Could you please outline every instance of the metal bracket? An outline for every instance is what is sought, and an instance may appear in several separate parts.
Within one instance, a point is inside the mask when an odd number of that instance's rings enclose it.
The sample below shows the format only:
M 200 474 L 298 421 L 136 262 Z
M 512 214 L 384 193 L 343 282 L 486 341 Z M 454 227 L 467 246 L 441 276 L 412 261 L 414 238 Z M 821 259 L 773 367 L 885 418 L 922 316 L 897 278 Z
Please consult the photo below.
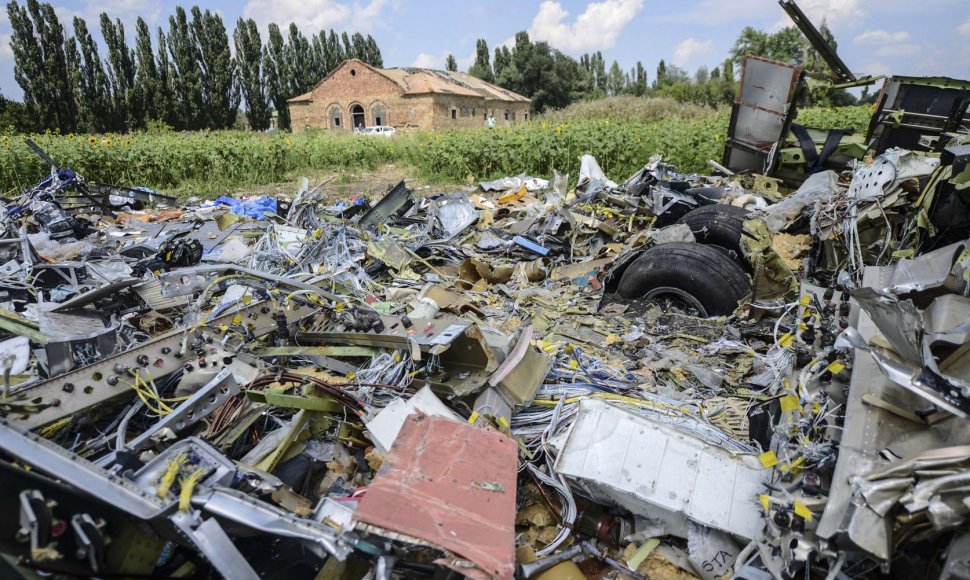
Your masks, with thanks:
M 75 540 L 78 546 L 77 557 L 81 559 L 87 559 L 92 572 L 100 572 L 104 563 L 109 540 L 103 533 L 104 521 L 96 521 L 87 514 L 75 514 L 71 519 L 71 526 L 75 536 Z
M 139 451 L 150 446 L 154 438 L 165 429 L 170 429 L 177 435 L 187 428 L 212 413 L 230 398 L 240 392 L 240 385 L 236 378 L 237 371 L 242 370 L 242 363 L 235 361 L 230 365 L 224 368 L 211 380 L 204 386 L 147 430 L 126 445 L 130 450 Z M 249 366 L 249 377 L 243 382 L 248 382 L 255 378 L 256 370 Z
M 0 415 L 20 414 L 16 419 L 17 424 L 28 429 L 41 427 L 123 395 L 131 393 L 131 389 L 122 381 L 131 382 L 128 370 L 144 372 L 154 378 L 160 378 L 178 370 L 186 364 L 198 364 L 198 358 L 194 353 L 188 356 L 181 353 L 183 341 L 191 338 L 185 329 L 177 329 L 120 354 L 107 357 L 94 364 L 79 368 L 54 378 L 22 389 L 11 394 L 7 401 L 0 403 Z M 249 328 L 253 336 L 262 336 L 277 329 L 274 313 L 267 303 L 257 303 L 225 314 L 208 322 L 197 332 L 195 340 L 206 354 L 219 352 L 209 341 L 216 343 L 222 339 L 223 331 L 218 327 L 230 325 L 238 317 Z M 303 305 L 285 313 L 289 324 L 316 311 L 313 307 Z M 207 364 L 223 365 L 223 360 L 210 360 Z
M 46 500 L 38 490 L 25 490 L 19 494 L 20 506 L 18 538 L 22 541 L 29 540 L 32 552 L 46 546 L 50 543 L 53 524 L 53 518 Z

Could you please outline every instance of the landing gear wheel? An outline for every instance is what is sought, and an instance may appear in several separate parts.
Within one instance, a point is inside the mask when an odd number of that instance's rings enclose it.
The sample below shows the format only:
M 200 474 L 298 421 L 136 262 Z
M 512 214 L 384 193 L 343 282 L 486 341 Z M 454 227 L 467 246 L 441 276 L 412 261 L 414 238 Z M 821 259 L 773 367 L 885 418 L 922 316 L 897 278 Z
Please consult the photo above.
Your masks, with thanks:
M 692 210 L 679 219 L 678 223 L 687 225 L 694 234 L 698 243 L 715 246 L 724 249 L 734 261 L 743 267 L 748 269 L 740 243 L 744 222 L 750 212 L 743 208 L 721 204 L 716 204 L 702 207 Z
M 667 243 L 648 249 L 626 269 L 617 288 L 618 295 L 630 300 L 648 300 L 665 308 L 700 317 L 729 315 L 737 308 L 739 303 L 752 294 L 751 282 L 744 270 L 718 249 L 698 243 Z

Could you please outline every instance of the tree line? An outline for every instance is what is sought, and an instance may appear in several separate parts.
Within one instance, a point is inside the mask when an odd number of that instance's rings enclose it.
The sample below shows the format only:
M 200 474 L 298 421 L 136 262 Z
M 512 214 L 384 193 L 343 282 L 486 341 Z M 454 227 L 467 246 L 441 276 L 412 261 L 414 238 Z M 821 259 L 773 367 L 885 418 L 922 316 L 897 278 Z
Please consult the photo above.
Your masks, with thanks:
M 252 130 L 269 128 L 272 112 L 276 110 L 279 129 L 291 127 L 286 100 L 308 91 L 346 58 L 357 58 L 377 67 L 383 67 L 381 52 L 373 37 L 325 30 L 306 36 L 292 22 L 286 30 L 270 23 L 265 43 L 254 20 L 239 18 L 230 37 L 220 14 L 194 7 L 187 11 L 179 5 L 169 18 L 167 30 L 160 25 L 153 32 L 142 18 L 136 19 L 134 47 L 128 47 L 123 23 L 102 12 L 98 22 L 106 52 L 105 56 L 83 18 L 73 17 L 71 32 L 61 25 L 51 4 L 28 0 L 24 6 L 15 0 L 6 5 L 12 29 L 10 44 L 15 61 L 15 79 L 24 91 L 23 104 L 0 98 L 0 127 L 23 131 L 104 132 L 144 129 L 158 123 L 180 130 L 223 129 L 235 126 L 241 104 Z M 668 97 L 681 101 L 711 106 L 729 105 L 735 98 L 741 62 L 747 53 L 798 65 L 817 76 L 830 72 L 822 59 L 794 26 L 770 33 L 747 27 L 740 32 L 727 59 L 712 69 L 701 67 L 692 74 L 661 59 L 650 82 L 642 61 L 625 70 L 615 59 L 608 67 L 601 51 L 572 58 L 543 41 L 533 42 L 525 30 L 516 34 L 512 45 L 496 47 L 491 53 L 485 39 L 477 39 L 475 59 L 467 73 L 531 98 L 534 111 L 564 107 L 573 102 L 623 94 Z M 804 96 L 804 104 L 827 105 L 855 104 L 856 99 L 844 90 L 813 89 Z M 823 22 L 820 32 L 835 49 L 835 39 Z M 453 55 L 448 55 L 445 68 L 456 72 L 459 66 Z
M 658 64 L 652 82 L 648 82 L 647 70 L 639 60 L 627 71 L 615 59 L 608 68 L 601 52 L 582 55 L 575 59 L 553 48 L 546 41 L 532 42 L 525 31 L 517 33 L 513 46 L 499 46 L 490 54 L 486 39 L 477 39 L 475 60 L 467 72 L 473 76 L 531 98 L 535 110 L 540 112 L 548 108 L 560 108 L 579 100 L 588 100 L 623 94 L 668 97 L 681 101 L 716 107 L 733 103 L 738 89 L 735 71 L 739 71 L 745 55 L 750 54 L 797 65 L 817 76 L 823 76 L 831 72 L 817 52 L 794 26 L 770 34 L 747 26 L 739 35 L 727 59 L 712 69 L 700 66 L 692 76 L 685 69 L 661 60 Z M 833 106 L 855 104 L 855 98 L 845 90 L 813 90 L 805 96 L 806 104 Z M 835 49 L 837 42 L 824 22 L 819 31 Z M 449 54 L 446 60 L 446 69 L 458 71 L 457 60 Z
M 235 57 L 230 48 L 230 37 L 220 14 L 194 6 L 188 11 L 179 5 L 168 19 L 168 29 L 159 26 L 153 33 L 143 18 L 136 19 L 134 47 L 128 46 L 123 22 L 101 12 L 99 25 L 106 52 L 104 57 L 84 18 L 73 17 L 72 34 L 60 22 L 51 4 L 28 0 L 24 6 L 13 0 L 6 6 L 12 30 L 10 45 L 15 59 L 14 75 L 24 94 L 22 108 L 0 96 L 0 124 L 7 123 L 22 131 L 103 132 L 143 129 L 159 122 L 178 130 L 223 129 L 235 126 L 241 102 L 252 130 L 268 129 L 273 109 L 278 112 L 278 127 L 289 129 L 288 99 L 306 92 L 346 58 L 357 58 L 377 67 L 384 66 L 380 50 L 373 37 L 325 30 L 307 37 L 292 22 L 285 34 L 277 24 L 269 24 L 267 41 L 263 43 L 255 20 L 239 18 L 232 34 Z

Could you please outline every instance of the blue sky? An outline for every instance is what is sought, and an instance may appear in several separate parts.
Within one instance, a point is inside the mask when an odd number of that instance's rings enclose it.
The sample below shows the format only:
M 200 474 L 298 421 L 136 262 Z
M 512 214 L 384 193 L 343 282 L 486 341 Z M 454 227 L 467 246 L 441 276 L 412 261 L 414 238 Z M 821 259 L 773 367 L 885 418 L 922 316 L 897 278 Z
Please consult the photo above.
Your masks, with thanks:
M 198 4 L 220 12 L 231 30 L 239 16 L 255 18 L 264 28 L 271 20 L 284 25 L 294 21 L 307 33 L 330 28 L 373 34 L 382 49 L 385 65 L 443 67 L 447 53 L 454 54 L 463 70 L 471 64 L 477 37 L 485 37 L 491 49 L 510 40 L 518 30 L 528 30 L 531 36 L 572 55 L 601 50 L 608 63 L 615 59 L 627 70 L 639 59 L 647 69 L 651 79 L 660 58 L 693 71 L 700 65 L 715 66 L 724 59 L 739 31 L 746 25 L 772 31 L 790 23 L 775 0 L 601 0 L 595 3 L 582 0 L 247 0 L 241 1 L 217 0 Z M 853 71 L 864 74 L 942 75 L 970 79 L 970 0 L 800 0 L 801 7 L 818 25 L 825 17 L 839 44 L 839 53 Z M 142 15 L 152 26 L 165 25 L 177 2 L 166 0 L 54 0 L 53 4 L 66 25 L 74 15 L 83 16 L 98 37 L 97 15 L 102 11 L 123 19 L 130 41 L 136 16 Z M 22 95 L 13 78 L 13 64 L 9 44 L 10 25 L 4 10 L 0 18 L 0 91 L 12 98 Z

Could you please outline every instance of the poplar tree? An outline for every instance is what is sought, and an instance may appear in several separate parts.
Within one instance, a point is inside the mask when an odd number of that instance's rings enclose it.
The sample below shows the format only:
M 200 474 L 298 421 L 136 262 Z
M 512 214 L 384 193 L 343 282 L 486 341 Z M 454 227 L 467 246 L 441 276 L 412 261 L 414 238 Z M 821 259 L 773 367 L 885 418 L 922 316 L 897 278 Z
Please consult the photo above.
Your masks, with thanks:
M 253 19 L 245 19 L 239 18 L 234 33 L 234 40 L 238 74 L 242 95 L 245 101 L 245 111 L 250 127 L 254 130 L 259 131 L 266 130 L 270 124 L 270 115 L 264 78 L 262 74 L 261 63 L 262 45 L 257 25 Z
M 109 78 L 103 66 L 98 47 L 88 29 L 85 21 L 79 17 L 74 17 L 73 24 L 75 35 L 68 50 L 69 60 L 73 62 L 72 71 L 73 83 L 78 101 L 78 129 L 90 132 L 102 132 L 115 129 L 111 122 L 113 105 Z
M 149 28 L 144 20 L 140 16 L 136 21 L 135 59 L 136 73 L 133 89 L 133 99 L 136 104 L 137 116 L 134 123 L 134 127 L 145 127 L 149 120 L 163 120 L 166 115 L 165 91 L 162 85 L 163 80 L 155 60 Z
M 317 72 L 314 68 L 310 44 L 306 37 L 300 31 L 295 23 L 290 23 L 289 28 L 288 41 L 286 49 L 288 56 L 289 69 L 291 73 L 287 79 L 288 83 L 286 91 L 288 98 L 300 95 L 311 89 L 321 78 L 316 78 Z
M 485 39 L 479 38 L 476 42 L 476 57 L 475 61 L 468 71 L 469 74 L 490 83 L 494 82 L 495 78 L 490 61 L 489 54 L 489 50 Z
M 380 68 L 384 66 L 382 55 L 375 39 L 369 34 L 366 39 L 367 53 L 367 57 L 366 62 L 371 65 Z
M 348 58 L 349 58 L 344 51 L 339 38 L 334 30 L 330 30 L 327 40 L 329 54 L 331 55 L 332 61 L 332 65 L 330 69 L 331 70 Z
M 263 52 L 263 74 L 267 95 L 277 112 L 279 129 L 290 129 L 290 124 L 289 110 L 286 102 L 288 86 L 288 69 L 286 57 L 286 49 L 282 35 L 276 23 L 271 23 L 268 28 L 269 36 Z
M 23 90 L 25 106 L 40 128 L 69 132 L 77 129 L 77 113 L 75 97 L 72 89 L 65 46 L 64 30 L 50 4 L 42 4 L 35 0 L 28 0 L 25 8 L 12 1 L 7 6 L 10 23 L 12 30 L 10 43 L 15 61 L 15 79 Z
M 351 40 L 353 47 L 354 58 L 356 58 L 369 63 L 369 54 L 366 40 L 361 33 L 357 32 L 351 36 Z
M 175 113 L 175 128 L 180 129 L 200 129 L 206 126 L 205 104 L 202 91 L 202 81 L 196 47 L 193 41 L 186 12 L 181 6 L 177 6 L 175 15 L 170 16 L 167 46 L 170 56 L 170 71 L 172 82 Z
M 112 130 L 119 131 L 135 126 L 143 114 L 135 103 L 134 90 L 136 72 L 134 52 L 127 47 L 123 23 L 118 18 L 113 24 L 107 13 L 101 13 L 100 20 L 102 35 L 108 50 L 109 78 L 112 90 L 113 109 L 110 120 L 105 119 Z
M 353 49 L 353 45 L 346 31 L 341 33 L 341 39 L 343 47 L 343 52 L 345 59 L 355 58 L 355 53 Z
M 191 36 L 197 60 L 196 66 L 199 73 L 199 85 L 201 90 L 203 127 L 214 129 L 231 128 L 235 123 L 239 105 L 239 88 L 235 79 L 235 63 L 230 50 L 228 35 L 221 16 L 208 10 L 202 11 L 196 5 L 192 9 Z
M 158 26 L 157 33 L 157 65 L 159 84 L 162 94 L 160 101 L 160 113 L 164 116 L 160 118 L 170 127 L 176 127 L 181 117 L 181 108 L 176 106 L 175 97 L 175 86 L 177 75 L 169 57 L 167 46 L 167 38 L 162 28 Z

